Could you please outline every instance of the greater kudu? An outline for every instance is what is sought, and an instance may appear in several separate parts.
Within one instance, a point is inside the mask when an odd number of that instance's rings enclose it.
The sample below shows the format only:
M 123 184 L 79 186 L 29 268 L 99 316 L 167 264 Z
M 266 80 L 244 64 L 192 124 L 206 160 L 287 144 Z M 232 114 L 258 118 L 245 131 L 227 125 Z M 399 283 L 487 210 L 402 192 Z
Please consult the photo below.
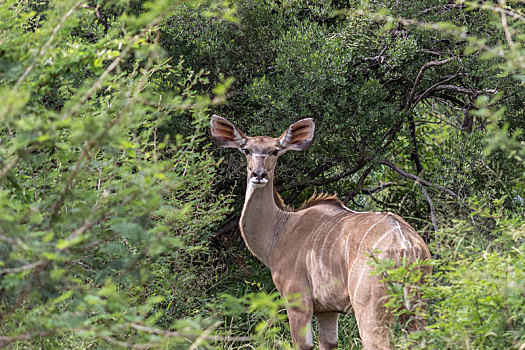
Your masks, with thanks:
M 390 258 L 399 261 L 403 259 L 410 264 L 416 260 L 430 258 L 430 253 L 424 241 L 408 223 L 398 216 L 391 213 L 371 212 L 356 212 L 347 208 L 335 197 L 323 195 L 310 199 L 299 211 L 292 211 L 286 207 L 273 186 L 274 170 L 278 156 L 289 150 L 304 150 L 313 143 L 315 127 L 313 119 L 304 119 L 292 124 L 278 139 L 263 136 L 249 137 L 226 119 L 214 114 L 211 120 L 211 133 L 213 141 L 219 146 L 237 148 L 245 153 L 247 162 L 247 185 L 245 201 L 240 221 L 240 231 L 247 246 L 253 254 L 269 267 L 276 287 L 283 297 L 295 298 L 298 303 L 293 303 L 287 310 L 294 345 L 300 349 L 313 349 L 311 322 L 313 314 L 318 320 L 320 350 L 337 348 L 338 313 L 346 313 L 353 309 L 364 349 L 390 349 L 388 328 L 392 319 L 384 308 L 385 287 L 378 276 L 371 276 L 370 255 L 372 251 L 378 259 Z M 422 275 L 431 273 L 431 267 L 423 267 Z

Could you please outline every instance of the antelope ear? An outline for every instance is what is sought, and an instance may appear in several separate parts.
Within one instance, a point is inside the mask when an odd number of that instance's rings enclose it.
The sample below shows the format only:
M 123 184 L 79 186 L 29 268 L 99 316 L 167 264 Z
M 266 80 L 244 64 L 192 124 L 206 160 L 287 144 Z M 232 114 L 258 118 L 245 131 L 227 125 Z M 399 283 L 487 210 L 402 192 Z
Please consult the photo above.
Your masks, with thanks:
M 308 148 L 312 143 L 314 138 L 315 130 L 315 124 L 312 118 L 307 118 L 298 121 L 290 126 L 279 138 L 279 142 L 283 149 L 290 150 L 304 150 Z
M 233 123 L 226 119 L 217 115 L 213 115 L 210 122 L 210 127 L 211 135 L 213 142 L 217 145 L 222 147 L 226 147 L 241 148 L 246 143 L 247 137 L 243 134 L 241 130 L 237 129 Z

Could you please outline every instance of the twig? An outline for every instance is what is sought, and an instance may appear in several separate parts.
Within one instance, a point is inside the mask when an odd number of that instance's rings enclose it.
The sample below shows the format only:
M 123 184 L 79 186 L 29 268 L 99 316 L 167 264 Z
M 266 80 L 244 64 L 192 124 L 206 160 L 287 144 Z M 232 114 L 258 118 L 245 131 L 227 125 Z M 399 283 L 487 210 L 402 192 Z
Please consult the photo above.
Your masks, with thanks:
M 19 295 L 13 306 L 7 310 L 3 313 L 0 312 L 0 322 L 4 316 L 10 314 L 18 309 L 22 304 L 25 298 L 29 293 L 38 279 L 39 276 L 42 272 L 45 267 L 49 264 L 50 260 L 42 260 L 41 263 L 37 264 L 34 272 L 32 277 L 29 282 L 29 283 Z
M 45 263 L 44 259 L 36 262 L 17 267 L 13 268 L 5 268 L 0 270 L 0 276 L 13 273 L 17 273 L 27 271 L 35 268 Z
M 408 119 L 410 131 L 410 134 L 412 139 L 412 143 L 411 158 L 414 162 L 416 166 L 416 171 L 418 175 L 424 170 L 421 160 L 419 156 L 418 148 L 418 144 L 416 128 L 416 124 L 415 124 L 413 115 L 409 110 L 408 115 Z
M 48 330 L 44 331 L 28 333 L 14 336 L 0 336 L 0 348 L 6 347 L 10 344 L 14 342 L 22 340 L 26 340 L 35 337 L 41 337 L 46 336 L 55 332 L 55 330 Z
M 433 6 L 424 10 L 420 12 L 420 15 L 423 15 L 429 12 L 435 13 L 437 9 L 448 10 L 454 8 L 460 9 L 464 9 L 465 5 L 463 4 L 446 4 L 442 6 Z
M 195 350 L 204 342 L 206 337 L 208 337 L 215 327 L 215 326 L 208 329 L 204 330 L 202 334 L 201 334 L 194 340 L 192 344 L 188 349 L 189 350 Z
M 130 49 L 131 47 L 129 44 L 113 61 L 99 77 L 97 80 L 75 105 L 67 110 L 67 112 L 62 115 L 60 119 L 64 120 L 70 117 L 80 110 L 81 106 L 85 104 L 88 99 L 98 90 L 102 87 L 102 83 L 105 79 L 117 66 Z
M 66 184 L 63 189 L 56 201 L 52 204 L 50 208 L 48 217 L 52 220 L 56 215 L 64 203 L 67 194 L 73 185 L 73 181 L 84 162 L 84 158 L 88 156 L 89 153 L 99 139 L 105 136 L 112 128 L 120 123 L 121 117 L 125 114 L 132 104 L 133 100 L 132 98 L 119 112 L 114 119 L 110 121 L 100 133 L 96 135 L 90 140 L 84 144 L 82 151 L 66 181 Z
M 276 185 L 276 189 L 279 193 L 287 189 L 293 190 L 285 199 L 285 204 L 293 203 L 300 193 L 310 184 L 306 182 L 304 183 L 296 185 L 295 187 L 293 182 L 288 188 L 285 188 L 281 185 Z M 307 174 L 307 178 L 314 179 L 323 173 L 327 169 L 328 169 L 333 165 L 329 162 L 325 163 L 319 165 Z M 297 182 L 294 183 L 297 184 Z
M 66 195 L 72 187 L 73 181 L 81 167 L 85 158 L 90 150 L 92 146 L 99 137 L 97 136 L 88 142 L 86 142 L 83 148 L 81 153 L 67 179 L 66 178 L 66 183 L 61 193 L 57 199 L 52 204 L 50 208 L 48 217 L 52 220 L 56 215 L 64 203 Z
M 387 203 L 375 197 L 374 195 L 370 194 L 369 196 L 372 200 L 373 201 L 379 204 L 384 208 L 395 208 Z
M 67 241 L 71 242 L 79 236 L 88 230 L 96 224 L 102 221 L 106 218 L 109 213 L 110 212 L 103 212 L 101 216 L 93 221 L 93 218 L 98 211 L 99 207 L 100 209 L 100 204 L 101 203 L 97 202 L 92 210 L 92 211 L 89 217 L 85 220 L 83 224 L 72 232 L 66 239 Z M 60 251 L 65 250 L 65 246 L 64 248 L 60 249 Z
M 480 90 L 470 89 L 453 85 L 439 85 L 433 89 L 434 91 L 445 90 L 450 90 L 454 91 L 473 96 L 477 96 L 483 94 L 494 94 L 498 93 L 498 89 L 488 89 Z
M 386 165 L 395 171 L 399 174 L 417 183 L 427 186 L 435 187 L 439 188 L 451 196 L 455 198 L 459 198 L 457 194 L 451 190 L 443 186 L 435 184 L 423 179 L 416 175 L 407 172 L 401 169 L 388 160 L 383 160 L 379 163 Z
M 362 61 L 376 61 L 380 63 L 383 63 L 384 59 L 384 57 L 382 57 L 383 53 L 387 50 L 387 47 L 384 47 L 381 52 L 376 56 L 372 57 L 368 57 L 362 58 Z

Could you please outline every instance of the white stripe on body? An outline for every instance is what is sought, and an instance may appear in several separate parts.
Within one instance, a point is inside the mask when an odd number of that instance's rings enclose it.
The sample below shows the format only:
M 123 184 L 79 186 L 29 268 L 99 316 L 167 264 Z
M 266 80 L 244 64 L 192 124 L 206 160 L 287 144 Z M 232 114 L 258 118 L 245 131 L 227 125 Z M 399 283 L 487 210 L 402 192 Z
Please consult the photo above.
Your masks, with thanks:
M 316 269 L 314 267 L 314 253 L 313 249 L 310 249 L 306 256 L 307 261 L 309 256 L 310 264 L 306 266 L 310 266 L 309 274 L 312 281 L 312 295 L 314 292 L 313 287 L 318 284 L 316 280 L 316 272 L 315 274 Z M 322 224 L 319 228 L 313 240 L 313 247 L 315 247 L 318 239 L 321 233 L 324 232 L 324 228 L 330 223 L 330 220 L 328 220 Z M 323 305 L 325 302 L 322 295 L 320 295 Z M 322 270 L 322 261 L 320 261 L 321 268 Z
M 411 242 L 407 239 L 402 230 L 397 220 L 395 220 L 399 234 L 401 238 L 401 244 L 402 248 L 412 248 L 412 246 Z
M 350 278 L 353 269 L 357 260 L 358 260 L 362 245 L 364 240 L 368 234 L 374 227 L 380 223 L 385 220 L 386 217 L 388 217 L 388 215 L 385 215 L 382 219 L 378 221 L 370 227 L 369 228 L 365 233 L 362 238 L 359 245 L 358 250 L 348 274 L 350 280 L 351 276 Z M 354 301 L 355 299 L 356 293 L 354 293 Z M 362 274 L 361 273 L 360 280 L 362 276 Z M 347 241 L 347 246 L 348 244 L 348 239 Z M 356 288 L 355 291 L 357 290 Z
M 327 239 L 330 235 L 331 234 L 327 234 L 323 243 L 323 245 L 320 254 L 320 258 L 322 261 L 324 249 Z M 342 221 L 348 218 L 347 216 L 344 216 L 333 225 L 332 227 L 336 227 Z M 322 278 L 324 281 L 324 272 L 322 269 Z M 329 259 L 330 263 L 332 262 L 332 259 Z M 339 236 L 334 243 L 339 239 Z M 333 246 L 332 244 L 332 248 L 333 250 Z M 331 249 L 330 252 L 332 251 Z M 330 267 L 331 269 L 331 266 Z
M 372 249 L 376 249 L 381 241 L 388 235 L 396 229 L 394 228 L 391 229 L 386 231 L 376 242 L 373 246 Z
M 396 228 L 392 228 L 392 229 L 386 231 L 375 243 L 372 248 L 372 249 L 376 249 L 381 241 L 393 232 Z M 363 269 L 361 273 L 355 288 L 354 293 L 353 299 L 355 300 L 358 289 L 361 282 L 361 280 L 366 269 L 367 268 Z
M 348 236 L 347 241 L 351 235 L 349 231 L 348 233 L 344 228 L 339 235 L 333 243 L 329 253 L 331 257 L 334 248 L 341 237 L 346 234 Z M 340 272 L 341 276 L 341 283 L 345 281 L 345 275 L 343 267 L 341 262 L 339 265 Z M 345 250 L 344 261 L 346 267 L 347 265 L 346 261 L 347 257 L 347 252 L 345 248 Z M 349 219 L 354 219 L 358 216 L 356 215 L 352 217 Z M 331 264 L 333 260 L 334 259 L 330 259 Z M 332 268 L 332 264 L 330 267 Z

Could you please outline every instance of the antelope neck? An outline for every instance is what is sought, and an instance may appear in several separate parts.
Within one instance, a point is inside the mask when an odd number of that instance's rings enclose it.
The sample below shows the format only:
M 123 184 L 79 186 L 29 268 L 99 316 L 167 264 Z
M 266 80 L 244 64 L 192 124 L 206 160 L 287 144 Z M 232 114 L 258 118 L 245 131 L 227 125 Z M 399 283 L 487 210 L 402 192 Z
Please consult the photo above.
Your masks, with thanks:
M 274 198 L 273 179 L 269 179 L 268 183 L 263 187 L 257 188 L 251 184 L 248 177 L 244 206 L 240 220 L 240 226 L 241 234 L 249 250 L 267 266 L 269 266 L 269 257 L 279 238 L 279 234 L 286 223 L 291 213 L 284 211 L 277 206 Z

